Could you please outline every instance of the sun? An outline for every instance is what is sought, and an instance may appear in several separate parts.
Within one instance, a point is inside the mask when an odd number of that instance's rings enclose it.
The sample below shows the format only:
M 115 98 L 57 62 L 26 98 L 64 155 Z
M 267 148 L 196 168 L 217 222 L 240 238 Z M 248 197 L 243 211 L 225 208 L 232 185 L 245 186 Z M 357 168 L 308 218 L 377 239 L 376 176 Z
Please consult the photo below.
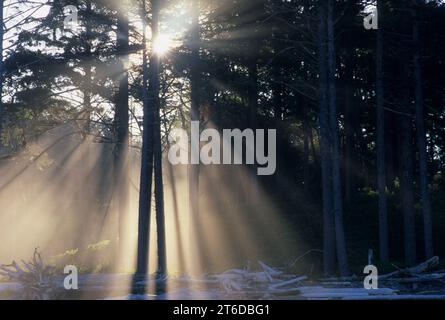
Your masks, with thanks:
M 171 49 L 173 46 L 173 42 L 169 36 L 164 34 L 159 34 L 156 38 L 153 43 L 153 50 L 157 55 L 162 56 L 166 55 Z

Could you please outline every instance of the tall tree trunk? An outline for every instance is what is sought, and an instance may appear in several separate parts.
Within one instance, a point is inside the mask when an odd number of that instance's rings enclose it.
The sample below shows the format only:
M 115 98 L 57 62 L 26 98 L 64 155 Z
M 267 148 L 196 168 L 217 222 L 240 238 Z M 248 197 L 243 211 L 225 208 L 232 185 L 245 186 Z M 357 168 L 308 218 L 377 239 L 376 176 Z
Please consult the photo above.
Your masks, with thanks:
M 352 105 L 352 97 L 353 93 L 352 84 L 352 66 L 347 66 L 345 86 L 344 94 L 345 96 L 345 155 L 344 159 L 345 193 L 345 199 L 346 203 L 350 203 L 352 199 L 355 188 L 354 180 L 355 174 L 355 161 L 354 163 L 355 155 L 355 137 L 353 128 L 355 124 L 355 120 L 356 106 Z
M 347 258 L 345 239 L 344 235 L 343 216 L 342 190 L 341 181 L 341 167 L 340 154 L 338 125 L 336 101 L 336 87 L 335 83 L 336 65 L 336 57 L 334 43 L 334 8 L 335 0 L 328 0 L 328 7 L 327 29 L 328 41 L 328 77 L 329 91 L 329 122 L 331 130 L 332 164 L 333 207 L 337 253 L 340 273 L 343 277 L 349 275 L 349 268 Z
M 320 78 L 319 99 L 320 109 L 319 113 L 320 141 L 321 166 L 322 176 L 323 220 L 323 256 L 324 274 L 327 276 L 334 274 L 335 270 L 335 236 L 334 221 L 332 207 L 332 174 L 331 165 L 330 142 L 329 117 L 328 103 L 327 99 L 328 95 L 327 76 L 326 20 L 326 6 L 324 0 L 320 0 L 318 4 L 319 16 L 319 54 L 318 58 Z
M 199 235 L 200 230 L 198 230 L 199 220 L 199 164 L 191 162 L 188 172 L 189 192 L 190 232 L 190 250 L 191 255 L 190 259 L 191 263 L 191 273 L 195 274 L 199 272 L 200 264 L 199 266 L 200 260 L 198 247 Z M 199 18 L 200 7 L 199 0 L 192 0 L 192 6 L 193 18 L 191 32 L 191 57 L 192 61 L 191 66 L 191 75 L 190 79 L 191 83 L 191 108 L 190 121 L 200 121 L 200 80 L 199 61 L 200 41 Z M 192 154 L 199 155 L 199 146 L 192 144 L 196 147 L 190 150 Z M 199 139 L 199 137 L 191 136 L 191 139 Z
M 312 129 L 308 131 L 310 144 L 310 148 L 312 156 L 313 162 L 316 163 L 318 162 L 318 158 L 317 160 L 318 154 L 316 150 L 315 144 L 315 139 L 313 130 Z M 317 132 L 314 133 L 317 135 Z
M 154 116 L 154 130 L 153 134 L 154 140 L 154 168 L 155 190 L 156 221 L 157 231 L 157 240 L 158 262 L 157 273 L 162 274 L 166 272 L 166 257 L 165 234 L 164 202 L 163 181 L 162 158 L 161 124 L 160 111 L 160 99 L 159 95 L 160 85 L 159 83 L 160 79 L 160 58 L 159 54 L 153 53 L 150 62 L 150 100 L 153 106 Z M 152 39 L 156 39 L 159 35 L 159 24 L 160 4 L 160 0 L 152 0 Z
M 409 66 L 407 65 L 402 66 L 403 70 L 404 81 L 402 91 L 403 96 L 402 101 L 402 110 L 403 114 L 400 115 L 401 154 L 400 158 L 401 174 L 401 202 L 404 224 L 404 239 L 405 259 L 406 265 L 414 265 L 416 261 L 416 249 L 414 211 L 413 168 L 413 154 L 412 145 L 413 133 L 410 97 L 410 92 L 407 78 L 409 77 Z
M 386 149 L 385 147 L 386 155 L 386 179 L 387 177 L 386 185 L 389 190 L 394 191 L 395 189 L 395 181 L 399 171 L 399 163 L 398 158 L 399 154 L 398 151 L 399 147 L 398 134 L 400 125 L 399 121 L 399 116 L 392 112 L 386 115 L 387 126 L 385 126 L 385 139 Z
M 147 27 L 146 6 L 146 1 L 143 0 L 142 4 L 143 46 L 143 81 L 142 86 L 143 108 L 143 134 L 142 139 L 141 162 L 140 187 L 139 198 L 138 227 L 138 238 L 137 261 L 136 275 L 144 277 L 147 273 L 148 267 L 150 228 L 152 189 L 153 167 L 153 128 L 152 123 L 153 111 L 149 102 L 148 89 L 148 82 L 149 76 L 146 43 L 147 45 L 146 32 Z
M 379 198 L 379 203 L 378 207 L 379 213 L 379 254 L 381 262 L 389 262 L 388 225 L 387 208 L 386 185 L 385 150 L 385 120 L 384 97 L 384 81 L 383 58 L 383 32 L 380 25 L 377 31 L 376 70 L 376 77 L 377 81 L 376 86 L 377 116 L 377 179 Z M 379 18 L 382 22 L 382 0 L 378 1 Z
M 185 271 L 185 267 L 184 246 L 183 241 L 181 224 L 179 212 L 178 194 L 174 169 L 172 164 L 169 161 L 167 164 L 168 168 L 169 182 L 171 187 L 173 212 L 173 218 L 175 238 L 176 245 L 177 249 L 178 263 L 177 272 L 181 273 Z M 170 149 L 170 144 L 167 138 L 167 148 Z M 165 126 L 166 132 L 167 130 L 167 126 Z
M 117 47 L 119 63 L 119 71 L 117 75 L 119 78 L 119 89 L 117 94 L 115 116 L 115 141 L 116 141 L 114 153 L 114 192 L 118 213 L 119 227 L 119 245 L 118 252 L 120 261 L 123 260 L 125 247 L 124 242 L 127 238 L 126 232 L 127 226 L 126 221 L 128 217 L 129 180 L 128 171 L 129 133 L 129 76 L 127 68 L 128 57 L 129 37 L 128 2 L 123 0 L 118 14 L 117 31 Z
M 424 120 L 423 100 L 422 77 L 421 47 L 420 43 L 419 16 L 418 18 L 417 8 L 413 8 L 413 28 L 414 54 L 414 70 L 415 92 L 416 124 L 417 142 L 419 150 L 419 163 L 420 185 L 423 217 L 424 231 L 424 238 L 425 254 L 427 259 L 433 257 L 432 221 L 431 204 L 429 190 L 428 165 L 427 152 L 427 144 Z

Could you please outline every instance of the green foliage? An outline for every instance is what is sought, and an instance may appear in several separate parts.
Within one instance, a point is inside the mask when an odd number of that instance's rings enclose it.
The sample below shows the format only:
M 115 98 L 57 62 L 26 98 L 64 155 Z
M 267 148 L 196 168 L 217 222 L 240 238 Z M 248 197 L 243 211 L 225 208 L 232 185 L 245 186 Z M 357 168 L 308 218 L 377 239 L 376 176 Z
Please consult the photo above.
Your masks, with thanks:
M 66 265 L 75 265 L 78 269 L 79 273 L 99 273 L 108 272 L 112 266 L 112 242 L 109 240 L 103 240 L 96 243 L 89 244 L 83 248 L 75 248 L 67 250 L 60 254 L 53 256 L 50 260 L 57 268 L 61 272 Z
M 109 246 L 110 246 L 111 242 L 110 240 L 104 240 L 94 244 L 90 244 L 88 245 L 87 250 L 96 251 L 104 250 L 105 249 Z

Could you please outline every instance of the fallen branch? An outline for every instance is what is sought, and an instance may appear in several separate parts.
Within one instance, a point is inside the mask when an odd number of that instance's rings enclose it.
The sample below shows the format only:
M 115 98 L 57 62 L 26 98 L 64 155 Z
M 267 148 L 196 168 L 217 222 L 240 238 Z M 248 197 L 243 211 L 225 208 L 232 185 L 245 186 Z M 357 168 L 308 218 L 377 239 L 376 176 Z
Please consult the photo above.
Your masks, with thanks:
M 419 274 L 425 273 L 434 269 L 439 263 L 439 257 L 436 256 L 416 266 L 408 268 L 402 269 L 397 270 L 388 274 L 379 276 L 379 280 L 384 280 L 391 279 L 396 277 L 405 276 L 419 276 Z
M 21 286 L 22 290 L 21 298 L 28 300 L 46 300 L 50 299 L 56 288 L 54 281 L 54 267 L 45 265 L 41 256 L 37 249 L 35 249 L 32 260 L 28 262 L 21 261 L 23 266 L 20 266 L 17 262 L 13 261 L 10 265 L 0 265 L 0 274 L 17 283 Z

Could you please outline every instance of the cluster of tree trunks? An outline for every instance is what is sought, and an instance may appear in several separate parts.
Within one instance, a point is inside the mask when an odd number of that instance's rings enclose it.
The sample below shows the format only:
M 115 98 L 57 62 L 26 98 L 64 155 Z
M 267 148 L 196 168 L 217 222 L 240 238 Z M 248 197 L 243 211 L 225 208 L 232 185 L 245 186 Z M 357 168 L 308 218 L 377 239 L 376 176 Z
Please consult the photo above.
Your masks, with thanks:
M 138 235 L 137 265 L 136 276 L 145 276 L 147 273 L 147 268 L 149 253 L 149 243 L 152 190 L 152 182 L 154 173 L 154 193 L 156 213 L 157 247 L 157 273 L 161 276 L 167 272 L 166 244 L 164 208 L 163 167 L 161 128 L 160 83 L 160 69 L 161 65 L 160 56 L 153 48 L 153 40 L 151 51 L 150 60 L 147 59 L 146 33 L 147 9 L 145 0 L 142 5 L 143 35 L 143 81 L 142 92 L 144 109 L 143 118 L 143 133 L 140 183 Z M 161 2 L 157 0 L 151 0 L 151 32 L 152 40 L 159 36 L 159 22 Z
M 400 175 L 400 200 L 403 216 L 405 260 L 408 265 L 415 264 L 417 257 L 415 224 L 414 217 L 415 207 L 414 188 L 415 154 L 418 154 L 420 191 L 423 217 L 425 256 L 430 259 L 433 255 L 431 205 L 428 174 L 427 142 L 424 122 L 422 76 L 422 46 L 420 40 L 421 27 L 419 13 L 420 2 L 414 1 L 410 7 L 411 16 L 405 16 L 406 26 L 412 25 L 411 33 L 407 29 L 405 35 L 401 35 L 401 40 L 410 50 L 403 49 L 402 57 L 406 58 L 400 63 L 399 74 L 403 75 L 400 85 L 397 106 L 394 115 L 387 115 L 385 92 L 385 35 L 387 2 L 382 0 L 377 3 L 379 24 L 376 33 L 376 83 L 375 87 L 376 105 L 376 164 L 377 188 L 379 196 L 378 207 L 379 231 L 379 255 L 382 262 L 390 261 L 389 242 L 389 226 L 387 196 L 387 181 L 393 181 L 396 175 Z M 335 65 L 336 59 L 334 41 L 334 16 L 335 1 L 319 1 L 319 70 L 320 92 L 319 99 L 320 111 L 319 115 L 324 227 L 324 274 L 333 274 L 337 260 L 340 273 L 346 276 L 348 272 L 342 216 L 342 185 L 340 177 L 340 155 L 338 137 L 338 123 L 336 107 L 336 88 L 335 81 L 337 69 Z M 352 127 L 357 120 L 351 115 L 350 104 L 351 97 L 347 89 L 345 93 L 346 109 L 346 145 L 344 165 L 346 175 L 345 188 L 345 199 L 350 202 L 352 190 L 357 190 L 353 183 L 354 159 L 353 153 L 354 143 L 354 131 Z M 397 124 L 399 140 L 389 142 L 399 145 L 398 165 L 400 174 L 394 172 L 393 163 L 386 164 L 388 160 L 395 160 L 392 148 L 386 153 L 388 147 L 386 127 L 386 119 L 396 118 L 391 122 L 392 128 Z M 414 87 L 414 100 L 415 114 L 413 113 L 410 92 Z M 413 147 L 414 123 L 416 131 L 417 153 Z M 413 61 L 413 70 L 403 61 Z
M 422 53 L 420 39 L 420 19 L 419 15 L 420 1 L 413 1 L 410 6 L 411 16 L 407 15 L 403 20 L 406 26 L 412 25 L 412 30 L 406 29 L 406 35 L 401 35 L 403 43 L 412 50 L 404 50 L 402 56 L 408 61 L 412 61 L 413 70 L 410 70 L 410 64 L 400 61 L 399 70 L 402 77 L 399 98 L 399 111 L 396 117 L 399 124 L 400 158 L 400 194 L 404 225 L 404 235 L 405 261 L 407 265 L 414 265 L 417 259 L 415 223 L 414 215 L 415 211 L 414 184 L 415 154 L 418 153 L 419 177 L 424 233 L 424 250 L 426 258 L 431 258 L 433 254 L 431 208 L 427 164 L 427 151 L 426 134 L 424 124 L 422 70 Z M 377 108 L 377 173 L 379 197 L 379 223 L 380 259 L 385 262 L 389 261 L 388 220 L 386 193 L 387 170 L 385 162 L 385 113 L 384 76 L 384 39 L 387 4 L 383 1 L 378 1 L 379 25 L 377 32 L 377 82 L 376 86 Z M 414 124 L 415 124 L 417 143 L 417 153 L 413 147 L 413 138 Z M 415 113 L 413 113 L 410 93 L 414 87 L 414 103 Z M 409 77 L 412 71 L 413 77 Z

